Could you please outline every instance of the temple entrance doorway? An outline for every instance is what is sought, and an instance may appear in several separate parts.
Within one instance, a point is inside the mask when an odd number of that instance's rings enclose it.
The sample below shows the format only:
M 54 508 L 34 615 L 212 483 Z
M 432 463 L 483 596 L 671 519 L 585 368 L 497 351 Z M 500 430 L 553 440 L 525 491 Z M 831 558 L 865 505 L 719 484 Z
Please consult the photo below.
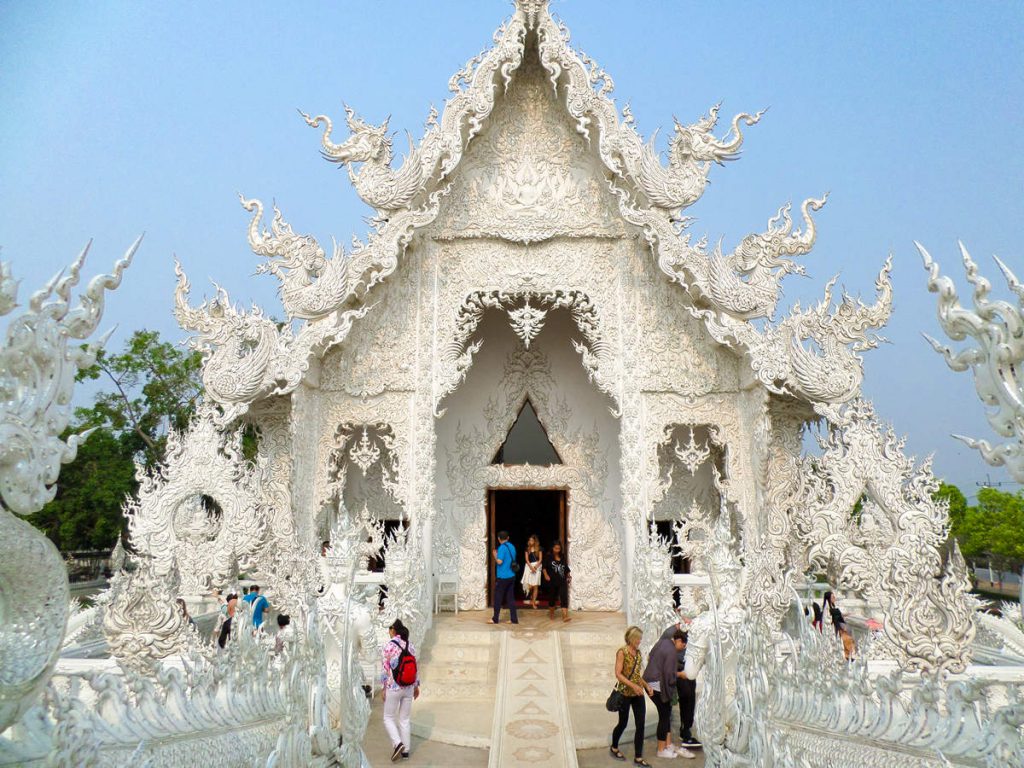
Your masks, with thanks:
M 526 595 L 520 582 L 523 572 L 527 539 L 532 535 L 536 535 L 544 552 L 547 553 L 554 541 L 560 541 L 568 557 L 567 536 L 567 491 L 563 489 L 507 489 L 493 488 L 488 490 L 488 604 L 493 605 L 494 564 L 490 553 L 497 545 L 497 532 L 508 531 L 510 541 L 515 547 L 520 568 L 516 576 L 516 601 L 521 605 Z M 542 582 L 541 589 L 541 599 L 545 598 L 546 592 Z

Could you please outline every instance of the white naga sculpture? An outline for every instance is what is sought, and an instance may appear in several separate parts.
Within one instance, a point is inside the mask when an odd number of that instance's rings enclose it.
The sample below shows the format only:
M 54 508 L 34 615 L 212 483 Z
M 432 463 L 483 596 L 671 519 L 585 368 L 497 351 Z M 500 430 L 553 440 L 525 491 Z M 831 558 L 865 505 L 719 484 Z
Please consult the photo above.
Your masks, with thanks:
M 90 337 L 102 318 L 105 291 L 115 289 L 139 245 L 138 239 L 115 265 L 113 273 L 93 278 L 74 306 L 71 293 L 79 281 L 88 245 L 71 265 L 29 298 L 27 309 L 9 319 L 0 357 L 0 496 L 0 642 L 0 732 L 18 719 L 35 701 L 40 689 L 48 680 L 66 629 L 69 601 L 68 581 L 64 562 L 54 545 L 32 526 L 15 516 L 32 514 L 54 497 L 61 464 L 73 460 L 83 435 L 73 435 L 66 443 L 60 438 L 72 415 L 72 393 L 77 372 L 93 364 L 98 346 L 78 346 L 73 342 Z M 17 284 L 7 263 L 0 262 L 0 317 L 18 308 Z
M 1024 363 L 1024 287 L 1006 264 L 994 258 L 1017 302 L 1016 306 L 1009 301 L 990 299 L 991 284 L 980 272 L 962 242 L 960 249 L 968 283 L 973 287 L 973 310 L 961 306 L 955 285 L 951 279 L 940 274 L 940 268 L 923 246 L 916 244 L 929 274 L 928 289 L 938 295 L 938 317 L 943 330 L 953 341 L 963 341 L 970 336 L 976 345 L 957 353 L 926 335 L 933 348 L 942 354 L 950 368 L 959 372 L 971 369 L 979 397 L 988 408 L 986 416 L 992 428 L 1001 437 L 1013 439 L 1009 442 L 995 447 L 986 441 L 956 436 L 969 446 L 980 451 L 986 462 L 996 466 L 1005 466 L 1016 481 L 1024 483 L 1024 394 L 1017 369 Z

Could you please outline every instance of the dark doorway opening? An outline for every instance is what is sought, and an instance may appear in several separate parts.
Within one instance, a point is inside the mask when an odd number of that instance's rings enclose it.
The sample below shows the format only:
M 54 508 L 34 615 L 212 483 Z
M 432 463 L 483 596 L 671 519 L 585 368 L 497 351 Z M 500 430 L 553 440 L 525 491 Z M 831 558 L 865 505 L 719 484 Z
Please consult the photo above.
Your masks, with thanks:
M 490 552 L 497 546 L 497 533 L 503 530 L 509 532 L 509 539 L 515 548 L 520 569 L 516 577 L 516 599 L 518 604 L 524 600 L 525 594 L 520 582 L 525 561 L 526 542 L 531 535 L 537 535 L 544 554 L 548 553 L 553 542 L 561 540 L 565 553 L 569 556 L 567 541 L 567 492 L 562 489 L 488 489 L 488 596 L 490 605 L 493 593 L 494 565 Z M 542 581 L 540 593 L 543 600 L 546 594 Z

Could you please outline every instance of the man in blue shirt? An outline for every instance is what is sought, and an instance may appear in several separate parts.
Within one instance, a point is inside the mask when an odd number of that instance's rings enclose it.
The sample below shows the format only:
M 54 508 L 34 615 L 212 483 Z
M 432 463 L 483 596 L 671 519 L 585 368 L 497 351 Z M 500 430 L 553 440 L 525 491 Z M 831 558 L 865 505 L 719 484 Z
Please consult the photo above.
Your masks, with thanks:
M 511 623 L 518 624 L 515 600 L 515 580 L 516 572 L 519 568 L 516 558 L 516 549 L 509 541 L 509 534 L 505 531 L 501 531 L 497 534 L 498 546 L 491 552 L 495 562 L 495 579 L 493 604 L 494 608 L 493 617 L 490 623 L 499 625 L 501 608 L 507 603 L 510 610 Z
M 269 602 L 266 597 L 260 594 L 260 587 L 254 584 L 243 598 L 244 601 L 250 604 L 252 613 L 252 621 L 254 627 L 259 628 L 262 624 L 264 620 L 264 613 L 269 606 Z

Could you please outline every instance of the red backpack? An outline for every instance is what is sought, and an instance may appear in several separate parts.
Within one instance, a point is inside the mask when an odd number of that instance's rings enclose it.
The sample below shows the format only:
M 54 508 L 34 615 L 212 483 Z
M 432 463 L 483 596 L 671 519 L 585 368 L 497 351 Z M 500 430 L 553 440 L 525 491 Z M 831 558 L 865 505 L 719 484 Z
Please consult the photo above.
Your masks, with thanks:
M 418 678 L 418 671 L 416 657 L 408 651 L 408 643 L 404 647 L 396 640 L 391 641 L 400 647 L 400 652 L 397 664 L 393 672 L 393 676 L 395 683 L 402 687 L 406 687 L 415 684 Z

